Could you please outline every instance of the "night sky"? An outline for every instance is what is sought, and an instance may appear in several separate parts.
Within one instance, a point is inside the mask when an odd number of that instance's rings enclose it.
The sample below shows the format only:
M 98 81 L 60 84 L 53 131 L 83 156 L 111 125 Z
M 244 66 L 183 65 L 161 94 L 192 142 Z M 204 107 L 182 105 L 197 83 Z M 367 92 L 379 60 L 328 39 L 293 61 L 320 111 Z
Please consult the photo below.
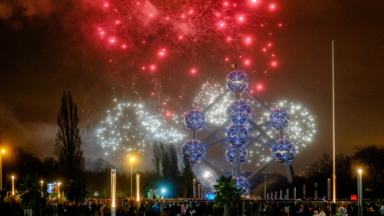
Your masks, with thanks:
M 382 145 L 381 129 L 384 125 L 383 103 L 384 67 L 384 2 L 380 0 L 361 1 L 353 0 L 294 0 L 292 1 L 275 1 L 278 10 L 271 16 L 283 26 L 273 34 L 274 52 L 278 57 L 278 67 L 265 73 L 250 75 L 250 79 L 264 84 L 263 90 L 257 93 L 260 98 L 267 101 L 275 101 L 287 99 L 303 105 L 316 117 L 317 129 L 313 142 L 292 162 L 296 173 L 305 166 L 309 166 L 320 157 L 322 152 L 332 153 L 332 102 L 331 69 L 331 41 L 335 39 L 336 121 L 336 152 L 351 155 L 357 146 L 372 144 Z M 105 117 L 105 110 L 113 106 L 113 98 L 121 98 L 125 87 L 128 97 L 142 97 L 145 101 L 147 91 L 135 89 L 131 86 L 150 86 L 146 80 L 139 77 L 134 79 L 137 69 L 127 67 L 123 69 L 108 65 L 109 51 L 103 53 L 82 23 L 95 15 L 77 1 L 42 1 L 35 4 L 33 0 L 20 1 L 2 0 L 0 4 L 0 131 L 4 146 L 17 145 L 25 146 L 41 158 L 53 155 L 53 148 L 57 129 L 56 124 L 56 117 L 60 104 L 60 98 L 64 90 L 70 90 L 80 111 L 81 130 L 85 157 L 92 158 L 101 157 L 116 163 L 111 157 L 104 157 L 101 148 L 96 142 L 94 136 L 95 124 Z M 231 70 L 229 62 L 221 64 L 208 63 L 194 76 L 186 75 L 183 80 L 160 79 L 156 84 L 170 86 L 176 89 L 172 98 L 184 93 L 184 100 L 176 102 L 185 110 L 191 108 L 192 101 L 197 89 L 211 77 L 224 83 L 225 76 Z M 169 77 L 168 72 L 159 70 L 157 77 Z M 271 172 L 282 167 L 277 164 L 270 167 L 267 171 Z M 181 68 L 180 63 L 174 63 L 176 69 Z M 182 93 L 185 86 L 190 89 Z

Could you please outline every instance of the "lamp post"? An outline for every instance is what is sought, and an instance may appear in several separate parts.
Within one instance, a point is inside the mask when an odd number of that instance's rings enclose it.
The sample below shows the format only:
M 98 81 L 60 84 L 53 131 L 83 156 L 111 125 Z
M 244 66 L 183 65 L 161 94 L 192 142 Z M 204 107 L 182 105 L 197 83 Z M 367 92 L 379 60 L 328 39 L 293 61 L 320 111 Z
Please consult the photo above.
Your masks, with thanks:
M 265 174 L 264 181 L 264 199 L 266 199 L 266 194 L 267 194 L 266 190 L 267 184 L 267 179 L 266 181 L 267 177 Z
M 358 200 L 358 216 L 363 216 L 362 195 L 363 197 L 362 190 L 362 171 L 363 170 L 359 169 L 357 175 L 357 184 Z
M 44 181 L 42 179 L 41 181 L 41 195 L 43 198 L 43 185 Z
M 111 209 L 111 216 L 116 216 L 116 204 L 115 206 L 116 198 L 116 169 L 111 169 L 111 206 L 112 204 Z
M 15 195 L 14 192 L 14 176 L 12 176 L 12 195 L 14 196 Z
M 132 178 L 133 180 L 132 173 L 132 163 L 133 165 L 134 158 L 133 157 L 130 159 L 131 163 L 131 200 L 133 198 L 132 193 Z
M 60 189 L 61 182 L 59 182 L 58 185 L 58 198 L 61 198 Z
M 136 189 L 137 193 L 137 196 L 136 201 L 140 201 L 140 174 L 138 173 L 136 173 L 136 187 L 137 191 Z
M 0 191 L 4 190 L 3 189 L 2 184 L 2 154 L 5 153 L 5 150 L 1 150 L 0 157 Z

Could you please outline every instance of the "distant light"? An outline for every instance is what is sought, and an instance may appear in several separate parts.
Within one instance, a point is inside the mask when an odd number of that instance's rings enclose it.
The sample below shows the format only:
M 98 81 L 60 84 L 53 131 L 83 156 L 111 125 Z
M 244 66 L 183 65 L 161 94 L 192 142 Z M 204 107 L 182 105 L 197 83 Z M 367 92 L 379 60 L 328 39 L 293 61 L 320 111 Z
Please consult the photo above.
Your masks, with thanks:
M 357 171 L 360 173 L 362 173 L 362 170 L 360 169 Z
M 130 160 L 132 163 L 134 160 L 133 156 Z
M 258 0 L 252 0 L 253 4 L 254 3 Z
M 165 189 L 163 189 L 162 192 L 165 193 Z
M 108 4 L 104 4 L 105 7 L 108 7 Z
M 41 182 L 42 185 L 44 183 L 42 179 Z
M 14 176 L 12 176 L 12 179 L 14 179 Z
M 5 153 L 5 152 L 4 148 L 2 151 L 1 149 L 1 153 Z
M 191 73 L 193 74 L 197 72 L 196 71 L 195 69 L 191 69 Z
M 151 95 L 155 95 L 154 91 L 153 93 L 152 91 Z

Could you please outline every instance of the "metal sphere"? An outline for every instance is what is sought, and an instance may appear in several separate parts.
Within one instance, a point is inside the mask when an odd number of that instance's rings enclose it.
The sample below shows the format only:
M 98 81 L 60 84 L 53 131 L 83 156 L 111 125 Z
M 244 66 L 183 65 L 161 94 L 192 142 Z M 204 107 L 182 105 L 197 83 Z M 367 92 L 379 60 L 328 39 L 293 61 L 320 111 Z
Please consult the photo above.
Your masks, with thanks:
M 231 145 L 230 149 L 227 149 L 226 153 L 227 161 L 232 164 L 235 164 L 236 158 L 236 146 L 232 145 Z M 240 147 L 240 164 L 242 164 L 246 161 L 247 157 L 247 151 L 244 147 Z
M 227 133 L 228 142 L 229 142 L 233 145 L 242 145 L 246 143 L 247 142 L 247 138 L 249 135 L 248 129 L 243 125 L 237 125 L 233 124 L 228 128 Z
M 274 108 L 272 111 L 269 116 L 269 120 L 271 124 L 272 128 L 273 128 L 276 130 L 282 130 L 289 126 L 290 121 L 290 117 L 289 112 L 284 109 L 280 108 Z
M 229 104 L 226 111 L 227 113 L 228 120 L 235 124 L 243 124 L 249 121 L 250 117 L 252 113 L 252 110 L 249 104 L 245 101 L 240 99 L 236 99 Z
M 241 194 L 244 195 L 248 195 L 249 193 L 249 185 L 245 178 L 241 176 L 233 176 L 232 179 L 236 181 L 236 186 L 234 187 L 239 187 L 237 188 L 241 189 Z
M 248 76 L 242 71 L 237 70 L 228 74 L 226 78 L 226 85 L 228 90 L 229 88 L 231 92 L 236 92 L 236 88 L 240 89 L 239 90 L 239 92 L 243 92 L 244 90 L 248 89 L 249 79 L 248 81 Z
M 193 139 L 188 141 L 183 144 L 181 152 L 184 159 L 190 162 L 195 163 L 199 163 L 203 160 L 206 153 L 206 150 L 199 140 Z
M 203 128 L 203 124 L 205 121 L 205 116 L 203 112 L 201 110 L 197 109 L 192 109 L 186 113 L 184 121 L 186 127 L 190 130 L 195 130 L 193 129 L 200 130 Z
M 293 160 L 295 156 L 296 150 L 294 143 L 287 139 L 283 138 L 284 139 L 280 139 L 274 144 L 273 145 L 271 151 L 273 158 L 274 156 L 275 161 L 277 161 L 281 163 L 289 162 Z

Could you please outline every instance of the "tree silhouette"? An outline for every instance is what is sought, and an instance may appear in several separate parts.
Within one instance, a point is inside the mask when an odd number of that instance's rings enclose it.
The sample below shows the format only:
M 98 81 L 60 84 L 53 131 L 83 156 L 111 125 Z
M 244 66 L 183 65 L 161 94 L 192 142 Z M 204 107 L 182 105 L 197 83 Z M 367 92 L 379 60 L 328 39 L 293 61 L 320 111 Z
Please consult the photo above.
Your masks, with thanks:
M 227 216 L 232 215 L 233 215 L 232 211 L 234 210 L 235 206 L 241 202 L 241 189 L 236 188 L 236 182 L 232 178 L 232 176 L 227 177 L 223 176 L 221 176 L 215 180 L 217 184 L 214 187 L 216 196 L 214 200 L 216 205 L 219 207 L 224 207 L 222 206 L 227 205 L 227 209 L 226 214 Z
M 61 102 L 61 108 L 58 114 L 57 118 L 57 122 L 59 129 L 57 135 L 54 154 L 58 157 L 60 167 L 65 173 L 67 178 L 73 178 L 78 176 L 81 172 L 83 168 L 84 164 L 83 150 L 81 148 L 81 139 L 79 130 L 78 126 L 79 120 L 77 112 L 77 105 L 73 103 L 71 94 L 68 90 L 68 94 L 64 91 Z

